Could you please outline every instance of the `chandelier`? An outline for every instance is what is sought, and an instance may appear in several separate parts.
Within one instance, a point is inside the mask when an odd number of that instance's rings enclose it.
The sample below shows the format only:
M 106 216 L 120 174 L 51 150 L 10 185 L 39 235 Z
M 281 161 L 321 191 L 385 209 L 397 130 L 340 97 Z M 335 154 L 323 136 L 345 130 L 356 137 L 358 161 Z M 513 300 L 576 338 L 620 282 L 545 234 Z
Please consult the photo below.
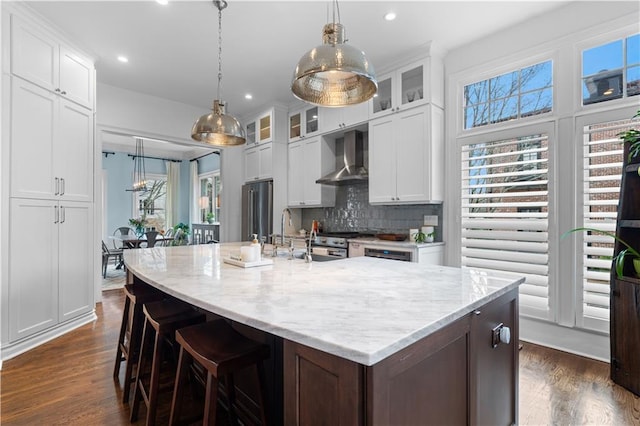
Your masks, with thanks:
M 133 184 L 131 189 L 126 189 L 126 191 L 143 192 L 147 191 L 148 189 L 146 185 L 147 183 L 145 169 L 144 157 L 144 153 L 143 138 L 136 138 L 136 145 L 135 154 L 133 157 L 134 164 L 133 171 Z

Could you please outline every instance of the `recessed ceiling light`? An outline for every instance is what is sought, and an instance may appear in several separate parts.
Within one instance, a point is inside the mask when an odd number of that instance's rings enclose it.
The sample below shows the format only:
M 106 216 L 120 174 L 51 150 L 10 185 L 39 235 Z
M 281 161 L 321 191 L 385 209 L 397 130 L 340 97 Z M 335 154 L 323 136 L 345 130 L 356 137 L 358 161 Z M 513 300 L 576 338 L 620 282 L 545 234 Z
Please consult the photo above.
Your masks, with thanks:
M 168 5 L 169 1 L 167 0 L 156 0 L 157 3 L 161 5 Z
M 121 55 L 117 57 L 118 61 L 122 62 L 123 63 L 127 63 L 129 61 L 128 58 L 122 55 Z
M 384 15 L 384 19 L 387 21 L 391 21 L 395 19 L 396 17 L 396 13 L 394 12 L 388 12 Z
M 250 100 L 254 97 L 250 94 L 245 94 L 245 99 Z

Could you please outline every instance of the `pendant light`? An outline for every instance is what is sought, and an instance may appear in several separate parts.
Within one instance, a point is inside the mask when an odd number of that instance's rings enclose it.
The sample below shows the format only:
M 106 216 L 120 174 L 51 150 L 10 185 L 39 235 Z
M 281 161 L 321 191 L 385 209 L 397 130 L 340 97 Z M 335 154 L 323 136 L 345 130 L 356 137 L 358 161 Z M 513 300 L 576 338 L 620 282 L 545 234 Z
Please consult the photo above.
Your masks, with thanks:
M 144 160 L 144 153 L 143 138 L 136 138 L 136 145 L 135 154 L 133 157 L 134 164 L 133 173 L 133 184 L 131 189 L 127 189 L 126 191 L 141 192 L 145 192 L 148 190 L 146 184 L 147 184 Z
M 214 0 L 213 2 L 218 10 L 218 72 L 217 99 L 213 101 L 212 112 L 202 116 L 196 121 L 192 129 L 191 135 L 194 140 L 199 141 L 215 146 L 232 146 L 243 145 L 246 141 L 243 128 L 236 118 L 225 113 L 225 105 L 221 100 L 222 62 L 222 10 L 228 6 L 226 0 Z
M 323 28 L 323 44 L 312 49 L 302 56 L 295 69 L 291 89 L 294 95 L 298 98 L 309 103 L 321 106 L 336 107 L 352 105 L 364 102 L 372 98 L 377 91 L 377 82 L 373 66 L 366 57 L 364 52 L 352 46 L 345 44 L 345 28 L 340 22 L 340 14 L 337 0 L 333 2 L 333 22 L 326 24 Z M 336 22 L 336 8 L 338 15 L 338 22 Z

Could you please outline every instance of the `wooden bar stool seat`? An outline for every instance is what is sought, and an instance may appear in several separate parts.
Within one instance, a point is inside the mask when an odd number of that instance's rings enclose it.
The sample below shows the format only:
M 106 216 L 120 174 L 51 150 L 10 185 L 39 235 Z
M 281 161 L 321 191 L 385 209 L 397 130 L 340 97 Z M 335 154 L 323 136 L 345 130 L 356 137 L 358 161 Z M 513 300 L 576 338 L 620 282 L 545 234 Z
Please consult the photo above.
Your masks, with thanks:
M 119 377 L 121 362 L 126 361 L 124 381 L 123 402 L 128 405 L 131 385 L 135 378 L 133 367 L 137 362 L 138 353 L 144 321 L 143 308 L 142 304 L 162 300 L 165 296 L 163 293 L 144 283 L 137 283 L 134 285 L 129 284 L 124 286 L 125 303 L 117 347 L 117 351 L 113 375 L 116 381 Z
M 225 377 L 225 387 L 227 395 L 230 419 L 233 424 L 238 424 L 235 403 L 235 386 L 232 374 L 242 369 L 252 366 L 256 366 L 259 386 L 260 421 L 263 425 L 267 425 L 266 410 L 266 382 L 263 361 L 270 356 L 269 346 L 254 341 L 244 336 L 235 330 L 224 320 L 217 320 L 180 329 L 176 331 L 176 341 L 180 346 L 180 351 L 174 391 L 170 417 L 170 426 L 180 420 L 180 414 L 183 396 L 183 388 L 187 375 L 189 365 L 192 360 L 196 361 L 207 371 L 203 425 L 215 425 L 216 419 L 218 384 L 220 377 Z
M 166 359 L 165 344 L 173 346 L 174 355 L 176 350 L 174 338 L 176 330 L 185 327 L 204 322 L 207 318 L 204 314 L 195 310 L 192 306 L 173 299 L 168 299 L 162 301 L 143 304 L 143 311 L 145 319 L 135 382 L 133 402 L 131 412 L 131 422 L 136 422 L 138 415 L 140 400 L 144 401 L 147 408 L 146 425 L 155 425 L 161 368 Z M 148 378 L 146 362 L 150 355 L 152 359 L 150 376 Z M 175 372 L 175 366 L 170 372 Z

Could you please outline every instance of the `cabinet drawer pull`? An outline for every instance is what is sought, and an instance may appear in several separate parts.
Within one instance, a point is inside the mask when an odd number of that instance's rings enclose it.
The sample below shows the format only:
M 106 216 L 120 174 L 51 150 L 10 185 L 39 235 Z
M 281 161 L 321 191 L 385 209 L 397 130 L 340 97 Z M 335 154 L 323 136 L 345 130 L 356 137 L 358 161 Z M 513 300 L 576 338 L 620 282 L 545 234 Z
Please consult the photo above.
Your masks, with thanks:
M 60 223 L 59 222 L 59 217 L 58 206 L 54 206 L 54 224 Z
M 59 195 L 59 178 L 56 177 L 55 180 L 55 190 L 54 195 Z
M 64 195 L 65 193 L 65 179 L 60 177 L 61 187 L 60 195 Z

